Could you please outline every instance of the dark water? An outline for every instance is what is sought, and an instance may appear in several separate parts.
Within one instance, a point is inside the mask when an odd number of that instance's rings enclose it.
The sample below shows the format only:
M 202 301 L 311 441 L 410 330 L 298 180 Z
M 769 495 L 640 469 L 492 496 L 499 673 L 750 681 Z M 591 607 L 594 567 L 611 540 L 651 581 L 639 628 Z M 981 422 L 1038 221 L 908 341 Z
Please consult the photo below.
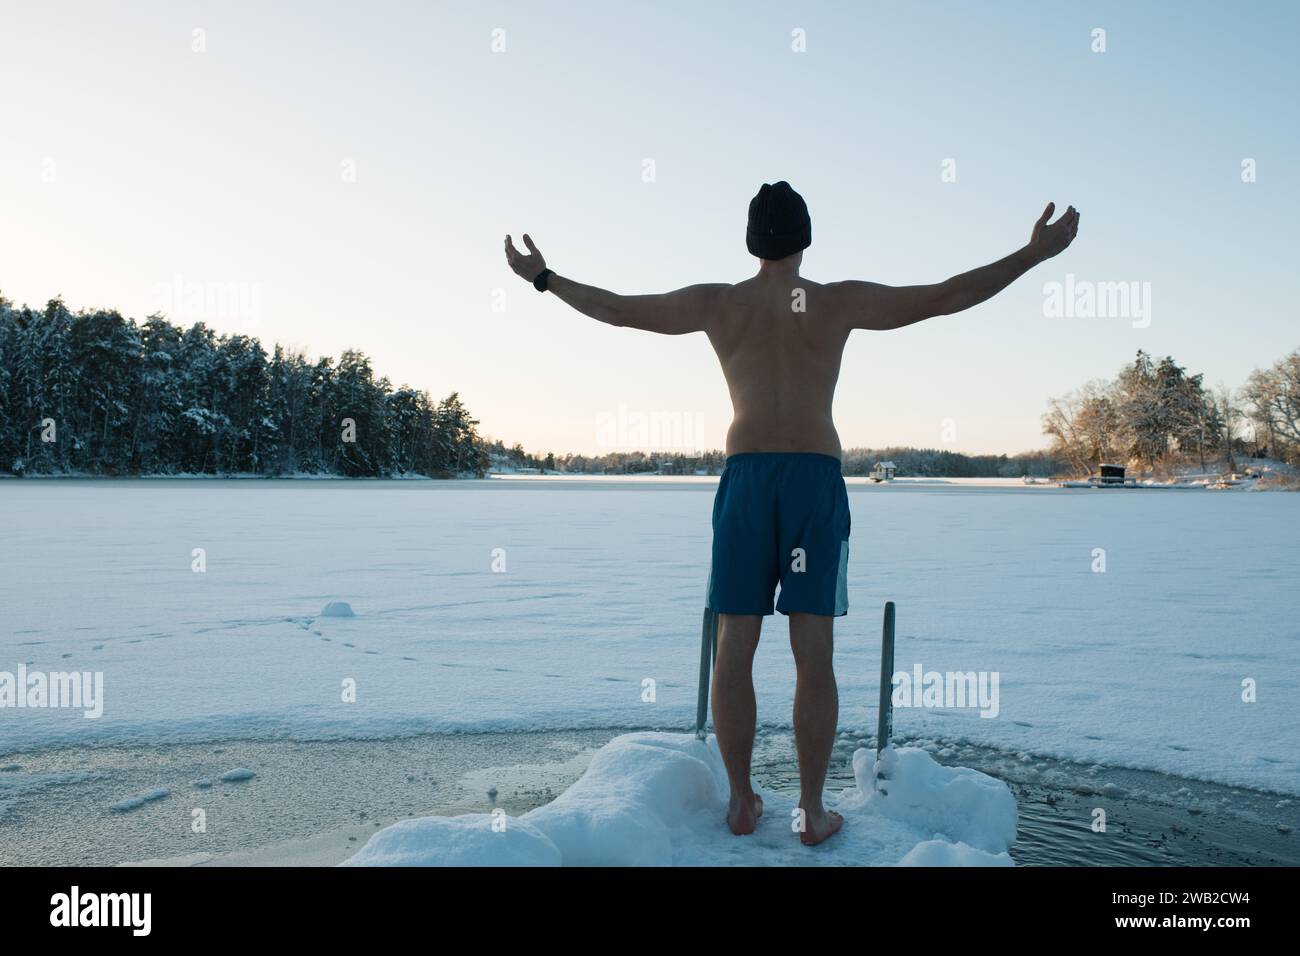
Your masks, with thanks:
M 970 767 L 1005 781 L 1018 802 L 1019 818 L 1017 841 L 1009 852 L 1019 866 L 1298 866 L 1300 857 L 1300 798 L 1187 780 L 1157 773 L 1067 763 L 1043 758 L 1025 760 L 1019 756 L 981 747 L 936 747 L 928 740 L 925 747 L 940 763 Z M 754 773 L 765 785 L 794 792 L 799 788 L 792 741 L 788 733 L 766 733 L 756 743 Z M 842 736 L 837 743 L 826 787 L 835 790 L 855 785 L 850 764 L 853 750 L 870 742 Z M 1093 832 L 1094 813 L 1099 809 L 1105 811 L 1106 832 Z

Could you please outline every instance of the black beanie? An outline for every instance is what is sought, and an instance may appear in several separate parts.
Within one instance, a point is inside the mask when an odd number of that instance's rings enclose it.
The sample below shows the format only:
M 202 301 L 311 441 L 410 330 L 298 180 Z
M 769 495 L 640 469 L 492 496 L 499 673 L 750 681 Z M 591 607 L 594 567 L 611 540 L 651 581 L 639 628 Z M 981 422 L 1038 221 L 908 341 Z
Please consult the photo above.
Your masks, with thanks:
M 747 247 L 750 253 L 760 258 L 774 260 L 787 257 L 811 245 L 811 224 L 806 204 L 800 195 L 785 180 L 773 184 L 764 184 L 750 203 L 746 239 Z

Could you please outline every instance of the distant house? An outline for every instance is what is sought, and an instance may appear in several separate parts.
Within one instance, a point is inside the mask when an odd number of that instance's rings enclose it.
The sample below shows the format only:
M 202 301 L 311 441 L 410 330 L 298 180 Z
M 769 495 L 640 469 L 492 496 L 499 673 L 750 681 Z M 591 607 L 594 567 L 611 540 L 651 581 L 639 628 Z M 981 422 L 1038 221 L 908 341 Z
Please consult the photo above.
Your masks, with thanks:
M 875 464 L 869 475 L 870 479 L 875 482 L 890 481 L 894 479 L 896 471 L 896 466 L 894 462 L 890 461 L 883 461 Z
M 1125 484 L 1126 473 L 1126 469 L 1124 465 L 1108 463 L 1102 463 L 1099 467 L 1098 483 L 1106 485 L 1116 484 L 1121 485 Z

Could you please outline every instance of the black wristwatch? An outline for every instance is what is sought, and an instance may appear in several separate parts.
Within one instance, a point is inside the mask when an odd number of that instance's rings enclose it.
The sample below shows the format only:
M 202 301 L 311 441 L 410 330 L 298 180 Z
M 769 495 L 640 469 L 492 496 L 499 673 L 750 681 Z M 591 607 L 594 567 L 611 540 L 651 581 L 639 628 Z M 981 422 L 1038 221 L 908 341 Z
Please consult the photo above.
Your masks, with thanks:
M 540 292 L 546 292 L 547 290 L 549 276 L 554 275 L 554 271 L 546 267 L 534 278 L 533 283 L 535 289 Z

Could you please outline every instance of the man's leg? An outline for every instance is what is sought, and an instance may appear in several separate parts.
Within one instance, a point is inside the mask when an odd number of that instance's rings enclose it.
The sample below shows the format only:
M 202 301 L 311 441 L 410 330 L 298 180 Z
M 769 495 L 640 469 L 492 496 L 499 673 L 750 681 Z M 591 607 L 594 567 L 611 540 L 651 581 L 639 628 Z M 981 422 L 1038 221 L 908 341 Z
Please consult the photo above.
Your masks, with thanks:
M 756 706 L 752 675 L 752 662 L 759 640 L 762 616 L 720 614 L 717 652 L 712 685 L 713 716 L 716 738 L 730 782 L 731 792 L 727 822 L 733 833 L 740 835 L 752 833 L 762 812 L 762 801 L 752 790 L 750 771 L 756 721 Z
M 833 617 L 792 612 L 789 616 L 791 643 L 797 670 L 793 720 L 800 775 L 801 797 L 799 805 L 804 811 L 804 831 L 800 836 L 803 843 L 810 845 L 820 843 L 839 829 L 843 821 L 840 815 L 823 807 L 824 782 L 833 747 L 838 720 L 838 694 L 833 669 Z

